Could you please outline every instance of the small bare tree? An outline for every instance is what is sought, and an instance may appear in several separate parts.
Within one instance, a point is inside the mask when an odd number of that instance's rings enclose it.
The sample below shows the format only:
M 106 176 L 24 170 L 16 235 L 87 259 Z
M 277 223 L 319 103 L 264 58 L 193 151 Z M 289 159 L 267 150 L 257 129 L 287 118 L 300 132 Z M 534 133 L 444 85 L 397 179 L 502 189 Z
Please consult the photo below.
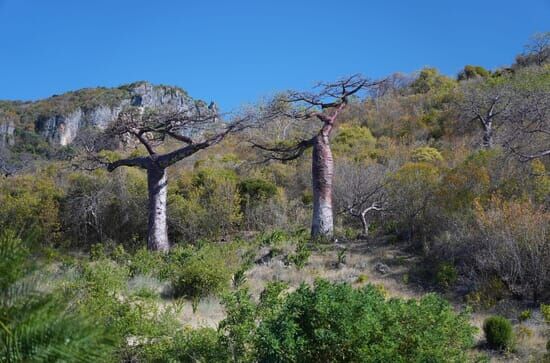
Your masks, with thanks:
M 247 121 L 251 119 L 251 114 L 242 115 L 228 123 L 217 122 L 220 115 L 214 112 L 209 112 L 205 114 L 174 111 L 156 111 L 136 107 L 132 107 L 121 112 L 116 122 L 107 130 L 107 134 L 124 139 L 134 139 L 143 145 L 147 152 L 147 156 L 120 159 L 106 164 L 109 172 L 123 166 L 136 167 L 146 170 L 148 182 L 148 249 L 166 252 L 169 248 L 167 229 L 166 205 L 167 199 L 167 168 L 181 160 L 218 143 L 231 133 L 239 131 L 246 127 Z M 172 151 L 160 153 L 156 149 L 161 145 L 167 146 L 170 139 L 179 145 Z M 200 142 L 190 135 L 202 135 Z
M 295 141 L 292 146 L 269 146 L 252 141 L 253 146 L 266 152 L 266 160 L 272 160 L 287 161 L 297 159 L 309 148 L 313 148 L 312 161 L 313 215 L 312 219 L 311 234 L 315 238 L 321 236 L 328 237 L 333 234 L 333 218 L 332 195 L 334 169 L 333 158 L 330 143 L 330 136 L 336 124 L 338 117 L 349 102 L 350 97 L 373 88 L 382 82 L 373 82 L 358 75 L 354 75 L 337 81 L 333 83 L 320 83 L 316 86 L 317 92 L 289 92 L 273 102 L 275 111 L 271 115 L 298 120 L 310 121 L 316 120 L 321 122 L 321 127 L 316 135 L 312 137 Z
M 368 216 L 374 213 L 379 213 L 388 209 L 388 200 L 385 186 L 388 173 L 387 167 L 377 163 L 366 165 L 348 161 L 336 166 L 337 174 L 334 192 L 338 213 L 346 213 L 351 216 L 360 220 L 363 228 L 362 233 L 366 238 L 369 234 L 371 220 Z
M 540 67 L 536 67 L 519 71 L 514 84 L 514 90 L 511 111 L 506 120 L 506 132 L 503 145 L 510 150 L 523 161 L 546 158 L 550 157 L 550 70 Z
M 505 82 L 499 81 L 487 81 L 483 79 L 474 79 L 462 82 L 462 93 L 463 97 L 459 107 L 461 113 L 469 122 L 478 121 L 483 130 L 482 147 L 488 149 L 494 147 L 494 135 L 495 129 L 501 121 L 505 119 L 510 109 L 511 100 L 509 87 Z

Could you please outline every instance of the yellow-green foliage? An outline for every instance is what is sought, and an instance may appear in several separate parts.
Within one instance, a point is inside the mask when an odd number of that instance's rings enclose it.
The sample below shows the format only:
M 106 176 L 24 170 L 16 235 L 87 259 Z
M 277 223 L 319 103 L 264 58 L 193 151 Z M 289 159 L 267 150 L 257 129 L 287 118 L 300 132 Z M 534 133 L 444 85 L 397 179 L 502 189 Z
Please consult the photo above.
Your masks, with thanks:
M 376 144 L 376 140 L 369 129 L 366 127 L 355 125 L 344 124 L 340 128 L 336 136 L 333 141 L 333 150 L 336 155 L 342 157 L 352 157 L 356 160 L 364 160 L 370 157 Z
M 202 238 L 214 238 L 231 231 L 240 223 L 242 216 L 240 208 L 241 200 L 237 185 L 237 176 L 232 170 L 205 168 L 197 171 L 191 177 L 185 176 L 177 180 L 177 190 L 171 190 L 169 197 L 169 209 L 170 220 L 175 232 L 187 241 L 193 241 Z
M 490 171 L 491 165 L 498 154 L 491 151 L 482 151 L 471 155 L 462 163 L 447 172 L 443 178 L 438 192 L 439 198 L 448 211 L 462 211 L 471 208 L 473 201 L 477 198 L 485 197 L 489 191 L 491 182 L 490 175 Z
M 534 190 L 535 200 L 538 202 L 543 202 L 550 197 L 550 175 L 547 174 L 545 166 L 540 160 L 536 159 L 531 162 L 531 168 L 534 175 Z
M 417 238 L 419 241 L 424 235 L 424 231 L 429 230 L 431 223 L 436 222 L 430 213 L 435 197 L 435 192 L 440 179 L 440 169 L 432 163 L 418 162 L 420 163 L 406 163 L 391 177 L 388 187 L 389 195 L 393 204 L 400 207 L 396 211 L 396 221 L 402 231 L 406 232 L 409 238 Z
M 412 160 L 416 162 L 422 162 L 435 163 L 443 160 L 441 153 L 437 149 L 427 146 L 423 146 L 425 147 L 420 147 L 416 149 L 412 152 Z
M 540 307 L 541 312 L 546 322 L 550 324 L 550 304 L 541 304 Z
M 63 192 L 56 186 L 51 170 L 33 175 L 20 175 L 9 178 L 0 179 L 0 217 L 0 226 L 9 226 L 12 230 L 25 236 L 31 237 L 37 241 L 45 243 L 58 241 L 60 224 L 59 213 L 59 204 Z
M 440 91 L 446 91 L 451 89 L 455 86 L 456 82 L 450 78 L 440 74 L 436 68 L 428 68 L 421 70 L 417 78 L 411 85 L 412 90 L 416 93 L 424 93 Z

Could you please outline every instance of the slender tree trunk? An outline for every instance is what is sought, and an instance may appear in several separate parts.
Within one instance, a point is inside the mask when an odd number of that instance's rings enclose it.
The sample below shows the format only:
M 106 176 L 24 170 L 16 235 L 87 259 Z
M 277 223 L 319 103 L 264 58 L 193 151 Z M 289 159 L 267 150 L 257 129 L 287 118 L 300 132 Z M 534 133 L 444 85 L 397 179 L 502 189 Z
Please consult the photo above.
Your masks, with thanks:
M 167 230 L 166 204 L 167 198 L 167 182 L 166 169 L 154 164 L 147 169 L 148 183 L 149 207 L 148 214 L 148 249 L 156 251 L 161 251 L 165 252 L 169 250 L 169 246 Z
M 489 149 L 493 147 L 493 134 L 492 123 L 491 121 L 487 121 L 484 125 L 483 146 L 484 148 Z
M 364 210 L 360 215 L 363 228 L 363 233 L 365 237 L 368 236 L 369 232 L 369 224 L 366 217 L 368 210 Z
M 322 131 L 316 138 L 313 147 L 312 168 L 313 204 L 313 214 L 311 232 L 312 237 L 317 237 L 321 236 L 330 237 L 333 233 L 332 187 L 333 183 L 333 176 L 334 170 L 332 153 L 330 147 L 328 135 Z

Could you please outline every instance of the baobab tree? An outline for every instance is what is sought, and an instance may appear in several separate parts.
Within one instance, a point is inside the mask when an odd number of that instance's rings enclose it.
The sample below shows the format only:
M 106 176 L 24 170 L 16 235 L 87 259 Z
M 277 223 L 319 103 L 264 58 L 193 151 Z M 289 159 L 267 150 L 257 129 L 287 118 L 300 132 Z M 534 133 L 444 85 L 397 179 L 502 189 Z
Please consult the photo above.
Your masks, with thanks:
M 107 130 L 107 134 L 125 139 L 133 138 L 143 145 L 149 155 L 136 157 L 120 159 L 106 164 L 108 171 L 112 172 L 121 166 L 136 167 L 146 170 L 148 185 L 148 230 L 147 245 L 150 250 L 165 251 L 169 250 L 169 244 L 167 230 L 167 168 L 181 160 L 222 141 L 227 135 L 241 130 L 246 127 L 247 121 L 251 119 L 251 114 L 241 115 L 229 123 L 218 122 L 219 116 L 216 112 L 209 112 L 205 114 L 176 111 L 161 111 L 147 110 L 137 107 L 131 107 L 121 112 L 116 122 Z M 167 146 L 170 139 L 178 145 L 174 150 L 160 154 L 157 149 L 160 145 Z M 201 135 L 201 142 L 195 139 L 192 134 Z
M 267 160 L 289 161 L 299 158 L 307 149 L 312 148 L 312 166 L 313 212 L 311 230 L 312 237 L 330 237 L 333 233 L 333 214 L 332 197 L 334 165 L 330 142 L 330 137 L 336 125 L 339 116 L 349 102 L 350 98 L 375 87 L 382 82 L 369 80 L 358 75 L 354 75 L 331 83 L 320 83 L 315 87 L 317 92 L 289 92 L 279 97 L 274 101 L 271 116 L 288 117 L 294 120 L 312 121 L 317 120 L 321 122 L 321 126 L 319 130 L 314 136 L 296 141 L 294 145 L 281 147 L 265 145 L 252 141 L 253 146 L 265 152 Z

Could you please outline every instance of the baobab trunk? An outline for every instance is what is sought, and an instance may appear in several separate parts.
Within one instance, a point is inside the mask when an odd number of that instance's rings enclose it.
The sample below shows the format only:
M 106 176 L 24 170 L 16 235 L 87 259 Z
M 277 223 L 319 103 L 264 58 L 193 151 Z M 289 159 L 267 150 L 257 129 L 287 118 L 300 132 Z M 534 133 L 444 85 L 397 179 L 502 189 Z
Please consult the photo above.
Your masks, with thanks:
M 169 248 L 167 229 L 166 205 L 167 197 L 167 180 L 166 169 L 153 164 L 151 167 L 147 168 L 149 205 L 148 216 L 148 247 L 150 250 L 167 252 Z
M 330 237 L 333 233 L 332 187 L 334 170 L 332 153 L 330 147 L 328 135 L 322 132 L 314 139 L 312 162 L 312 175 L 313 197 L 313 212 L 311 232 L 312 237 L 321 237 L 319 236 Z

